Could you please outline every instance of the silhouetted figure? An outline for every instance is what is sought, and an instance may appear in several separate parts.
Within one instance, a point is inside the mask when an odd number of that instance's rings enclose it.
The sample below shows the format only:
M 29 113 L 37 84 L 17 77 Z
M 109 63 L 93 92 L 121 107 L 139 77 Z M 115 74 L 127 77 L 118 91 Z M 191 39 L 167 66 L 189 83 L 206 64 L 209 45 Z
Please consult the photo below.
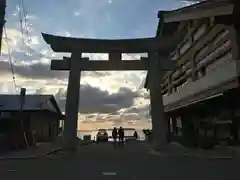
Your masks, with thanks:
M 135 130 L 133 135 L 137 141 L 138 138 L 138 134 Z
M 112 135 L 114 147 L 116 147 L 117 140 L 118 134 L 117 129 L 115 126 L 112 131 Z
M 124 141 L 124 130 L 121 126 L 118 131 L 119 144 L 122 148 L 123 147 Z

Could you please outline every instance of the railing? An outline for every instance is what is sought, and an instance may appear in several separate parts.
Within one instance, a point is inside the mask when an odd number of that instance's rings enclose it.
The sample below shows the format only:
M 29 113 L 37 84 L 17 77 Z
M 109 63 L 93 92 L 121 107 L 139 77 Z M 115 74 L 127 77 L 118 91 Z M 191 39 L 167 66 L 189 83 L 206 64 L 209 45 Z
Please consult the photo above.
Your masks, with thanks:
M 198 93 L 214 87 L 221 84 L 232 80 L 235 78 L 237 78 L 238 74 L 236 65 L 236 61 L 232 60 L 224 64 L 224 66 L 220 67 L 214 71 L 211 72 L 197 81 L 186 83 L 183 87 L 179 88 L 178 92 L 163 97 L 163 101 L 164 105 L 168 105 L 188 97 Z

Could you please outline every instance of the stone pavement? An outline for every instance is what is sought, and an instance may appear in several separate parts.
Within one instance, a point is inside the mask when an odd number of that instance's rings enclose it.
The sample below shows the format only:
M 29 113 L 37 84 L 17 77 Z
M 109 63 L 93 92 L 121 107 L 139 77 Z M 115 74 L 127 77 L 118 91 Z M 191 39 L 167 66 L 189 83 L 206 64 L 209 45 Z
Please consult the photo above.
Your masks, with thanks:
M 177 179 L 192 180 L 223 180 L 227 179 L 232 180 L 239 179 L 240 175 L 239 166 L 239 161 L 234 159 L 217 161 L 213 161 L 203 158 L 195 158 L 180 156 L 159 156 L 151 153 L 150 148 L 143 144 L 138 142 L 130 142 L 125 144 L 124 148 L 114 148 L 111 143 L 94 144 L 87 146 L 80 147 L 76 154 L 56 154 L 50 157 L 27 160 L 18 160 L 0 161 L 0 177 L 5 180 L 25 179 L 44 180 L 56 179 L 59 180 L 79 179 L 90 180 L 139 180 L 144 180 L 148 179 L 153 180 L 173 180 Z

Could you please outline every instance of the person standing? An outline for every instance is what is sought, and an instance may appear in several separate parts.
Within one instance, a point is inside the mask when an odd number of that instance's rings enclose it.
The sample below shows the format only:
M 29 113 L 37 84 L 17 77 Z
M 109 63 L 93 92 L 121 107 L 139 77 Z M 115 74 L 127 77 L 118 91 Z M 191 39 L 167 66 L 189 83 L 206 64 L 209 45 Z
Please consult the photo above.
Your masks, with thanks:
M 124 130 L 121 126 L 118 131 L 119 144 L 122 148 L 124 144 Z
M 138 134 L 136 130 L 135 130 L 133 135 L 137 141 L 138 138 Z
M 114 147 L 116 147 L 117 140 L 118 134 L 117 129 L 118 128 L 114 127 L 112 133 L 112 135 Z

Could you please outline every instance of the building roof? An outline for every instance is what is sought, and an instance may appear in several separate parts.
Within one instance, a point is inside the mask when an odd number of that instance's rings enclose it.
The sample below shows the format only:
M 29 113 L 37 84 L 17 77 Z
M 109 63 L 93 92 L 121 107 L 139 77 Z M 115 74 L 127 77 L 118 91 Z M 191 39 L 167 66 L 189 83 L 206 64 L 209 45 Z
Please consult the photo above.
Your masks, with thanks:
M 208 1 L 203 1 L 192 5 L 177 9 L 169 11 L 164 11 L 164 19 L 165 23 L 172 22 L 184 21 L 187 20 L 204 18 L 212 16 L 216 16 L 223 15 L 232 14 L 233 10 L 233 4 L 231 0 L 206 0 Z M 163 11 L 159 11 L 160 13 Z
M 25 102 L 23 107 L 23 111 L 29 111 L 48 110 L 62 115 L 62 114 L 58 105 L 53 95 L 26 95 L 25 98 Z M 9 111 L 19 111 L 21 106 L 20 95 L 14 95 L 8 94 L 10 95 L 2 95 L 4 94 L 0 95 L 0 111 L 4 112 Z

